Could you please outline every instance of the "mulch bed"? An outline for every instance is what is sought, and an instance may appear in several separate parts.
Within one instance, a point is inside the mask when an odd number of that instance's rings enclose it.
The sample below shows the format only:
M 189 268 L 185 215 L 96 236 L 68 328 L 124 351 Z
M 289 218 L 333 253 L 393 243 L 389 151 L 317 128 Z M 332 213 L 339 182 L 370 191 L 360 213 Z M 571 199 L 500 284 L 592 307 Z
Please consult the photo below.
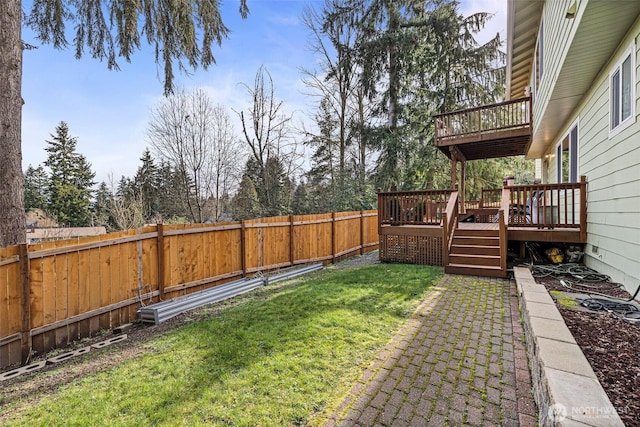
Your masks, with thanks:
M 558 304 L 559 310 L 572 334 L 591 365 L 597 377 L 623 422 L 629 426 L 639 425 L 640 409 L 640 324 L 633 324 L 625 321 L 608 312 L 594 312 L 570 309 Z M 629 293 L 623 289 L 608 285 L 604 282 L 589 282 L 588 285 L 598 287 L 600 292 L 619 298 L 630 298 Z M 536 282 L 541 283 L 550 291 L 575 292 L 562 285 L 559 279 L 551 277 L 536 278 Z

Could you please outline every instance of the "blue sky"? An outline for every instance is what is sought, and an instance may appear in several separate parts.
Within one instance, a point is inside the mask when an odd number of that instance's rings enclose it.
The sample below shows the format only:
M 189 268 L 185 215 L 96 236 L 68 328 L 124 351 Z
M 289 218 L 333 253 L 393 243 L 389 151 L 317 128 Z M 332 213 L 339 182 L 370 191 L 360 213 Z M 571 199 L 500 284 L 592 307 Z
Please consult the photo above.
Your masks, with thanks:
M 106 65 L 87 56 L 80 60 L 75 60 L 73 50 L 55 50 L 43 44 L 37 50 L 25 51 L 23 69 L 23 168 L 41 163 L 46 159 L 45 145 L 60 120 L 68 123 L 71 135 L 78 138 L 77 150 L 91 162 L 98 181 L 107 181 L 111 174 L 116 181 L 123 175 L 133 177 L 139 164 L 139 158 L 147 146 L 145 131 L 151 110 L 162 98 L 163 88 L 161 72 L 155 64 L 152 48 L 146 45 L 134 55 L 131 63 L 120 61 L 121 71 L 108 71 Z M 309 34 L 301 19 L 306 4 L 321 7 L 323 0 L 248 0 L 250 15 L 245 21 L 239 17 L 237 0 L 223 1 L 222 16 L 232 33 L 214 52 L 217 63 L 206 70 L 199 69 L 188 75 L 177 73 L 176 85 L 188 90 L 195 87 L 204 88 L 215 102 L 237 110 L 246 109 L 247 99 L 245 84 L 252 85 L 256 70 L 264 64 L 273 77 L 277 96 L 294 116 L 297 124 L 308 119 L 314 100 L 305 95 L 299 67 L 313 68 L 315 60 L 308 48 Z M 506 0 L 461 0 L 461 12 L 466 16 L 479 10 L 496 14 L 481 37 L 488 38 L 499 32 L 504 38 L 506 29 Z M 27 43 L 39 44 L 27 30 L 22 36 Z

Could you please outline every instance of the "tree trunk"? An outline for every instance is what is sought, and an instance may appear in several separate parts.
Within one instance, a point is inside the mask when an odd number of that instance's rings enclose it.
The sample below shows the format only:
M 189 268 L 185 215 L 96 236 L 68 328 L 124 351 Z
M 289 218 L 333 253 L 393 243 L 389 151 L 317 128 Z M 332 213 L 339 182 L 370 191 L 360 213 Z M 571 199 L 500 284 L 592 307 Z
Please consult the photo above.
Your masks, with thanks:
M 21 38 L 21 0 L 1 0 L 0 5 L 0 93 L 2 99 L 0 103 L 0 169 L 0 248 L 26 242 L 24 202 L 24 179 L 22 170 L 21 133 L 21 122 L 22 98 L 21 94 L 22 74 L 22 58 L 23 48 Z

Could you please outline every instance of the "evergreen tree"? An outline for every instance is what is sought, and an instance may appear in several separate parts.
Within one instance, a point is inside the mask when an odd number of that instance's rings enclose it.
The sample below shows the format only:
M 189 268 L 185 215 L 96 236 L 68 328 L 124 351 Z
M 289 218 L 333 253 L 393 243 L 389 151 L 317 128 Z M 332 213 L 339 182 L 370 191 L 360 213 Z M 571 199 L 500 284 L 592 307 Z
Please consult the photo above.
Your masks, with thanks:
M 188 207 L 187 198 L 190 196 L 183 191 L 183 174 L 164 161 L 159 165 L 158 200 L 158 210 L 155 214 L 152 222 L 163 222 L 170 218 L 187 218 L 191 215 Z
M 293 194 L 291 208 L 292 214 L 303 215 L 315 213 L 312 208 L 310 201 L 309 188 L 304 182 L 300 182 L 296 187 Z
M 148 148 L 147 148 L 140 159 L 142 163 L 139 167 L 133 180 L 134 185 L 141 195 L 144 206 L 144 216 L 148 221 L 155 215 L 160 213 L 160 201 L 161 197 L 159 189 L 160 181 L 160 172 L 158 167 L 155 163 Z
M 252 181 L 249 176 L 244 175 L 240 183 L 239 188 L 231 203 L 233 216 L 235 220 L 240 220 L 256 218 L 260 216 L 261 209 L 260 208 L 260 203 L 256 189 Z
M 245 170 L 245 175 L 251 179 L 256 190 L 261 210 L 260 215 L 264 217 L 273 216 L 286 215 L 290 213 L 290 206 L 293 189 L 293 185 L 287 174 L 283 164 L 278 157 L 269 157 L 266 161 L 265 167 L 260 167 L 259 161 L 251 157 L 247 162 Z
M 95 224 L 104 226 L 108 230 L 117 230 L 117 226 L 111 213 L 111 202 L 113 197 L 112 193 L 105 182 L 101 182 L 96 190 L 95 197 L 92 207 L 93 215 L 93 220 Z
M 497 101 L 502 94 L 504 83 L 503 55 L 499 49 L 501 43 L 498 36 L 484 45 L 478 45 L 474 38 L 490 17 L 486 12 L 464 17 L 458 13 L 459 2 L 451 0 L 388 1 L 384 0 L 336 0 L 333 4 L 332 19 L 346 19 L 345 15 L 352 16 L 359 31 L 357 49 L 357 57 L 362 71 L 361 84 L 365 96 L 376 105 L 373 118 L 362 130 L 364 138 L 378 150 L 375 178 L 377 186 L 385 188 L 395 185 L 402 189 L 442 187 L 448 173 L 447 163 L 433 146 L 432 113 Z
M 182 70 L 199 66 L 206 68 L 215 62 L 212 50 L 214 43 L 220 45 L 229 32 L 222 20 L 218 1 L 167 1 L 147 0 L 141 1 L 79 0 L 41 0 L 29 2 L 30 10 L 23 9 L 21 0 L 1 0 L 0 5 L 0 89 L 0 129 L 0 151 L 4 154 L 0 161 L 0 218 L 0 247 L 25 242 L 24 199 L 24 185 L 22 171 L 21 129 L 23 100 L 21 94 L 22 72 L 22 57 L 25 44 L 20 36 L 23 20 L 39 40 L 56 48 L 68 48 L 69 27 L 73 28 L 73 46 L 77 59 L 87 52 L 94 58 L 105 61 L 109 69 L 118 69 L 118 58 L 128 62 L 145 41 L 152 46 L 156 61 L 164 72 L 164 89 L 166 94 L 172 91 L 175 65 Z M 240 0 L 239 12 L 243 18 L 248 14 L 246 0 Z
M 91 169 L 91 165 L 84 156 L 76 152 L 77 138 L 70 136 L 68 125 L 64 122 L 60 122 L 56 129 L 56 133 L 51 135 L 52 140 L 46 141 L 48 145 L 45 149 L 48 154 L 44 164 L 50 169 L 50 175 L 48 209 L 57 219 L 60 225 L 73 227 L 90 225 L 91 221 L 90 203 L 95 174 Z
M 29 165 L 24 175 L 25 183 L 25 210 L 38 209 L 47 210 L 48 186 L 49 179 L 46 172 L 41 164 L 36 168 L 30 165 Z
M 311 48 L 320 58 L 318 71 L 303 70 L 307 76 L 305 83 L 320 99 L 316 120 L 319 132 L 308 140 L 307 144 L 314 147 L 312 170 L 308 174 L 309 182 L 318 182 L 317 176 L 324 175 L 331 180 L 323 182 L 332 193 L 332 210 L 350 209 L 364 200 L 368 181 L 366 173 L 371 151 L 362 131 L 371 111 L 369 101 L 364 95 L 362 81 L 364 73 L 359 54 L 363 39 L 363 33 L 357 24 L 362 18 L 360 9 L 349 0 L 326 0 L 321 10 L 307 9 L 304 19 L 307 26 L 312 31 Z M 310 188 L 311 193 L 316 191 Z

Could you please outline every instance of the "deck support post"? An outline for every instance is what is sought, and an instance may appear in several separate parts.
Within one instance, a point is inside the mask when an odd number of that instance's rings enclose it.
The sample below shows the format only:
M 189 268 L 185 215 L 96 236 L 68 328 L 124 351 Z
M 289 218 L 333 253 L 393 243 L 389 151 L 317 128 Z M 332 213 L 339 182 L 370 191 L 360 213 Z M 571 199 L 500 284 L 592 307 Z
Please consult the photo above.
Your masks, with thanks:
M 452 169 L 451 174 L 452 180 L 451 187 L 452 189 L 459 188 L 459 197 L 460 206 L 459 213 L 466 213 L 465 200 L 465 178 L 466 158 L 463 153 L 459 150 L 457 146 L 449 146 L 450 156 L 452 164 Z M 457 186 L 457 163 L 460 162 L 460 184 L 461 185 Z
M 453 156 L 452 155 L 451 162 L 451 188 L 455 188 L 456 187 L 457 179 L 457 159 Z
M 459 190 L 460 209 L 461 213 L 466 214 L 466 208 L 465 204 L 466 200 L 465 195 L 465 179 L 466 161 L 461 161 L 461 174 Z

